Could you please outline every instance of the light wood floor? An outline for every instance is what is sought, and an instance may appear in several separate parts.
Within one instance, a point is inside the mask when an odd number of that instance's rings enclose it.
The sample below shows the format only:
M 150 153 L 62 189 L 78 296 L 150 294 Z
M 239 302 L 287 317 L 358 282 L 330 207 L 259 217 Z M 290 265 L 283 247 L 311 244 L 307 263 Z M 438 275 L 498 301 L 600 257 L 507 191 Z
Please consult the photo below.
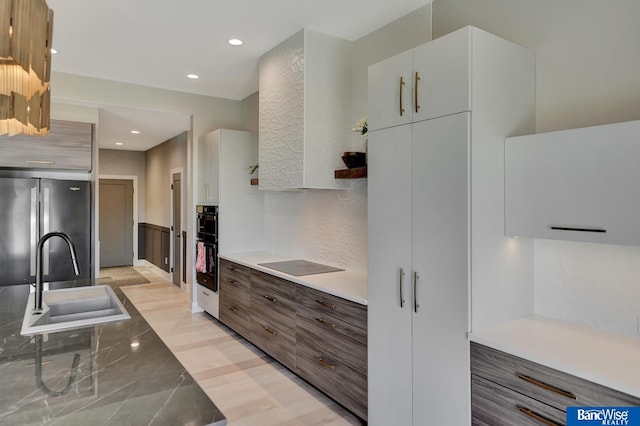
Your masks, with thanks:
M 231 426 L 305 425 L 361 425 L 360 421 L 354 416 L 273 360 L 242 338 L 207 314 L 190 312 L 190 302 L 188 296 L 166 280 L 147 268 L 137 268 L 151 283 L 120 288 L 186 369 L 223 413 Z

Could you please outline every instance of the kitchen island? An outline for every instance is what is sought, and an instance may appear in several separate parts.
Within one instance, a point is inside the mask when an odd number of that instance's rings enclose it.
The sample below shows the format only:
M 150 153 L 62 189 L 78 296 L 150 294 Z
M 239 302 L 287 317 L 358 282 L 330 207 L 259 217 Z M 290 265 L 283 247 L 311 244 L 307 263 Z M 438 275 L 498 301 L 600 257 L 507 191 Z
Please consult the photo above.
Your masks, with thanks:
M 132 318 L 124 322 L 30 337 L 19 335 L 30 285 L 0 287 L 0 380 L 3 388 L 0 394 L 0 425 L 81 425 L 94 424 L 143 425 L 223 425 L 227 423 L 221 412 L 186 371 L 119 288 L 112 288 Z M 51 289 L 90 285 L 90 279 L 51 284 Z

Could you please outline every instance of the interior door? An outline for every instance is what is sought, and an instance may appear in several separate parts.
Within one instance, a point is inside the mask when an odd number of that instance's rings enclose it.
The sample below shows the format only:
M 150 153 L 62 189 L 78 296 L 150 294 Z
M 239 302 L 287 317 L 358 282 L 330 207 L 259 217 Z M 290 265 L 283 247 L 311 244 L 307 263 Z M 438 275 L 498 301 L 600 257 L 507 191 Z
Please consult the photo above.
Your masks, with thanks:
M 172 204 L 173 212 L 173 222 L 172 226 L 173 230 L 173 269 L 172 280 L 173 284 L 180 286 L 182 273 L 181 255 L 182 251 L 181 234 L 181 173 L 176 173 L 172 175 L 172 188 L 173 200 Z
M 368 417 L 371 426 L 412 425 L 411 397 L 412 387 L 411 320 L 409 279 L 411 269 L 411 125 L 405 125 L 371 132 L 368 141 L 368 245 L 369 249 L 368 268 L 368 352 L 369 356 L 368 399 Z M 400 279 L 403 286 L 403 304 L 401 297 Z
M 133 265 L 133 180 L 100 179 L 99 228 L 100 250 L 100 266 L 105 267 Z
M 413 402 L 414 424 L 453 425 L 465 425 L 470 423 L 469 404 L 469 349 L 467 339 L 468 324 L 469 200 L 469 113 L 462 113 L 413 124 L 413 179 L 413 208 L 412 223 L 414 280 L 413 303 Z

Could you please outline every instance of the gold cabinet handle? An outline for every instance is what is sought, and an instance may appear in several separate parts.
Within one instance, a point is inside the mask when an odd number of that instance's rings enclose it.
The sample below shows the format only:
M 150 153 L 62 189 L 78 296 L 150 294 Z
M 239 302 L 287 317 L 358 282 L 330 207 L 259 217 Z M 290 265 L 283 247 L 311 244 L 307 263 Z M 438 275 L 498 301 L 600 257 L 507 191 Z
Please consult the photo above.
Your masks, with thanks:
M 321 318 L 316 318 L 315 320 L 319 323 L 323 325 L 328 328 L 334 329 L 336 326 L 335 324 L 327 321 Z
M 229 266 L 229 270 L 231 270 L 233 272 L 238 272 L 238 270 L 232 266 Z
M 403 282 L 403 281 L 405 274 L 403 268 L 400 268 L 399 284 L 400 296 L 400 307 L 403 308 L 406 301 L 404 297 Z
M 417 295 L 417 284 L 420 277 L 419 276 L 417 272 L 414 272 L 414 309 L 415 313 L 417 313 L 420 306 L 418 302 Z
M 277 301 L 277 299 L 273 297 L 267 295 L 263 295 L 263 297 L 273 303 L 276 303 Z
M 550 426 L 564 426 L 562 423 L 558 423 L 539 414 L 535 412 L 528 408 L 521 406 L 516 406 L 520 412 L 532 418 L 545 425 Z
M 238 312 L 238 310 L 235 306 L 231 305 L 228 305 L 227 308 L 233 312 L 236 313 Z
M 239 287 L 238 286 L 239 283 L 237 281 L 227 278 L 226 281 L 235 287 Z
M 420 106 L 418 102 L 418 83 L 420 79 L 418 72 L 416 70 L 415 74 L 414 93 L 414 97 L 415 111 L 417 114 L 420 107 Z
M 328 369 L 335 370 L 335 365 L 330 363 L 326 361 L 321 357 L 316 357 L 315 359 L 317 363 Z
M 405 110 L 403 106 L 403 87 L 405 84 L 403 76 L 401 76 L 400 79 L 400 83 L 399 90 L 400 88 L 399 99 L 399 106 L 400 116 L 403 116 Z
M 275 336 L 277 332 L 272 329 L 266 326 L 263 326 L 263 328 L 265 331 L 273 336 Z
M 330 303 L 319 300 L 316 300 L 317 303 L 329 309 L 334 310 L 335 310 L 335 305 Z
M 577 400 L 577 398 L 574 394 L 570 392 L 556 387 L 540 381 L 533 378 L 529 376 L 521 374 L 518 374 L 518 378 L 524 381 L 546 390 L 550 391 L 568 398 L 575 400 Z

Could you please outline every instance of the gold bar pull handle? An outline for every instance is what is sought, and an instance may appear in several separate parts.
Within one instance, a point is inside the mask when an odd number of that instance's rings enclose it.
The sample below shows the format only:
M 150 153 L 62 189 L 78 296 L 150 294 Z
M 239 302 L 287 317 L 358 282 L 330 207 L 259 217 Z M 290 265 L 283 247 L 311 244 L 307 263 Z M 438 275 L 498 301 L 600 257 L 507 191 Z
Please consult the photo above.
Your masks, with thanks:
M 535 412 L 528 408 L 521 406 L 516 406 L 520 412 L 537 421 L 541 423 L 548 426 L 564 426 L 562 423 L 558 423 L 539 414 Z
M 273 336 L 275 336 L 277 332 L 272 329 L 266 326 L 263 326 L 263 328 L 265 331 Z
M 418 100 L 418 83 L 420 79 L 419 74 L 416 70 L 415 74 L 414 90 L 414 94 L 415 113 L 416 113 L 420 112 L 419 111 L 420 106 Z
M 403 282 L 403 281 L 405 274 L 403 268 L 400 268 L 399 286 L 400 294 L 400 307 L 403 308 L 406 301 L 404 297 Z
M 238 312 L 238 310 L 235 306 L 231 305 L 228 305 L 227 308 L 233 312 L 236 313 Z
M 518 378 L 526 382 L 534 385 L 541 388 L 563 396 L 571 399 L 576 400 L 577 398 L 574 394 L 570 392 L 556 387 L 540 381 L 533 378 L 529 376 L 521 374 L 518 374 Z
M 316 321 L 321 324 L 328 328 L 334 329 L 336 326 L 335 324 L 327 321 L 321 318 L 316 318 Z
M 399 106 L 400 116 L 403 116 L 405 110 L 403 106 L 403 87 L 405 84 L 403 76 L 400 77 L 399 96 Z
M 321 357 L 316 357 L 315 359 L 319 364 L 328 369 L 335 370 L 335 365 L 330 363 L 326 361 Z
M 414 309 L 415 313 L 417 313 L 420 306 L 418 302 L 417 295 L 417 285 L 419 278 L 420 278 L 418 273 L 416 272 L 414 272 Z
M 226 281 L 230 284 L 235 287 L 238 287 L 238 282 L 234 280 L 230 279 L 227 278 Z
M 333 310 L 335 310 L 335 305 L 330 303 L 319 300 L 316 300 L 316 302 L 326 308 Z

